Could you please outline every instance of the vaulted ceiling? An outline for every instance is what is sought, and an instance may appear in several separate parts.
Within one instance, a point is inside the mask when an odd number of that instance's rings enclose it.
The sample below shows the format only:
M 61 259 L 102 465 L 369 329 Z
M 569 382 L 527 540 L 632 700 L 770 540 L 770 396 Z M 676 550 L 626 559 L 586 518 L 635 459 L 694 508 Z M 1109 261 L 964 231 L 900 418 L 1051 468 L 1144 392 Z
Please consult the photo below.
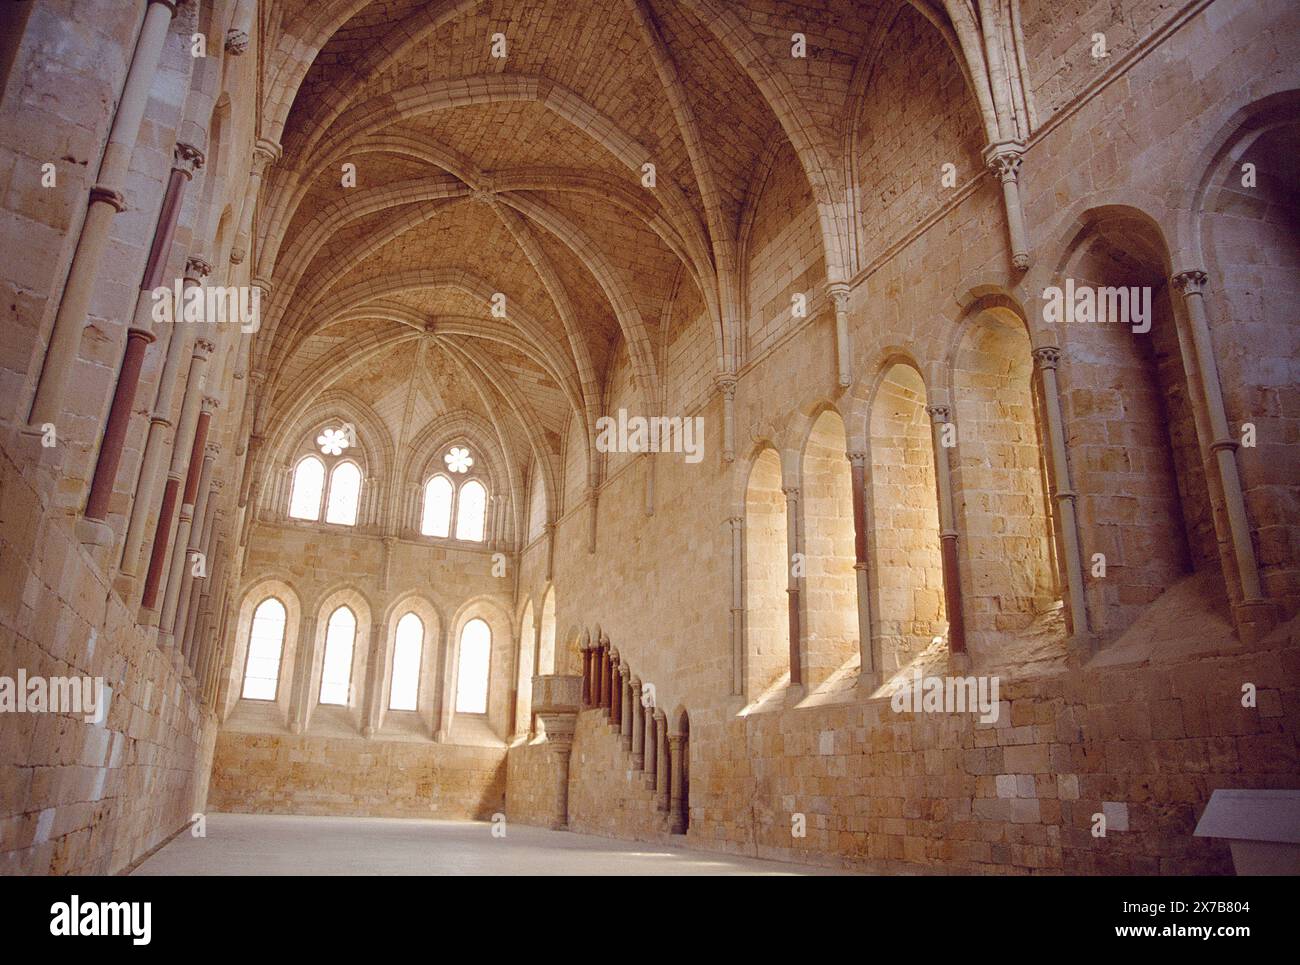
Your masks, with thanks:
M 819 207 L 828 276 L 845 277 L 842 146 L 878 38 L 904 5 L 902 0 L 759 3 L 676 0 L 271 0 L 261 11 L 259 135 L 284 151 L 266 170 L 258 216 L 255 275 L 272 283 L 272 304 L 253 349 L 253 370 L 263 376 L 270 423 L 300 416 L 315 394 L 338 389 L 361 399 L 385 420 L 395 441 L 412 438 L 430 421 L 457 410 L 471 411 L 493 425 L 503 448 L 525 464 L 535 456 L 553 485 L 570 422 L 591 434 L 615 360 L 625 359 L 647 410 L 660 399 L 662 319 L 673 290 L 708 314 L 718 372 L 735 367 L 743 284 L 743 230 L 774 147 L 792 145 Z M 912 3 L 944 32 L 941 3 Z M 807 36 L 807 57 L 790 56 L 794 33 Z M 342 185 L 347 164 L 355 165 L 355 187 Z M 492 313 L 496 294 L 505 295 L 504 316 Z M 645 185 L 646 164 L 654 165 L 654 187 Z M 492 56 L 503 35 L 506 56 Z

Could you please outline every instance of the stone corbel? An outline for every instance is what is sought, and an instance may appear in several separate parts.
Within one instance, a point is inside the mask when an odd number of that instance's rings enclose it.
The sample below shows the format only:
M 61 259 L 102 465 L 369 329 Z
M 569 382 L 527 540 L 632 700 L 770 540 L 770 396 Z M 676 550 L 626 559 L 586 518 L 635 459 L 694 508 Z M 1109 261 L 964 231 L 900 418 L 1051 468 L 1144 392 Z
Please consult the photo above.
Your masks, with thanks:
M 1014 268 L 1018 271 L 1026 271 L 1030 264 L 1030 255 L 1018 180 L 1020 170 L 1023 160 L 1024 144 L 1018 141 L 1012 140 L 990 144 L 984 151 L 985 163 L 1001 182 L 1008 223 L 1009 240 Z
M 734 403 L 737 380 L 735 374 L 726 373 L 715 377 L 715 385 L 722 395 L 723 403 L 723 460 L 729 463 L 735 460 L 735 426 Z
M 841 388 L 848 388 L 852 383 L 851 363 L 851 354 L 848 315 L 850 288 L 845 283 L 832 283 L 828 288 L 835 307 L 835 329 L 838 375 L 838 383 Z

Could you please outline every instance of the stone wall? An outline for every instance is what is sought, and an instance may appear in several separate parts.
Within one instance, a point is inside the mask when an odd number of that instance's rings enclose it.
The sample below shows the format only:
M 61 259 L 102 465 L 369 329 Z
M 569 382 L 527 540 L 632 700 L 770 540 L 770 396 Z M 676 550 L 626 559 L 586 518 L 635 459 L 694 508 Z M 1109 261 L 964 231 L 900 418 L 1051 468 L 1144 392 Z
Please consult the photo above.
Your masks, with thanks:
M 1192 837 L 1197 818 L 1215 787 L 1294 787 L 1300 702 L 1300 623 L 1292 623 L 1256 649 L 1157 656 L 1143 667 L 1096 658 L 1087 668 L 1002 685 L 996 722 L 984 723 L 972 714 L 894 712 L 889 696 L 831 705 L 691 721 L 689 846 L 787 861 L 840 865 L 883 873 L 1231 874 L 1231 861 L 1225 843 Z M 570 792 L 571 829 L 640 840 L 666 840 L 666 814 L 650 809 L 638 779 L 627 780 L 625 759 L 600 710 L 582 713 L 574 745 Z M 1255 707 L 1242 707 L 1242 686 L 1255 685 Z M 1098 813 L 1106 816 L 1106 836 L 1094 836 Z M 1163 648 L 1189 629 L 1182 625 L 1164 637 Z M 794 834 L 794 816 L 802 814 L 807 836 Z
M 212 811 L 473 819 L 486 820 L 504 809 L 506 780 L 505 748 L 462 746 L 430 743 L 245 733 L 222 731 L 217 740 L 207 806 Z
M 646 787 L 641 774 L 630 770 L 630 755 L 623 750 L 620 738 L 611 728 L 606 713 L 601 710 L 589 710 L 579 714 L 570 765 L 569 786 L 569 827 L 575 831 L 651 841 L 668 840 L 668 814 L 656 807 L 655 792 Z
M 0 675 L 14 679 L 21 668 L 30 677 L 102 676 L 108 695 L 108 714 L 104 723 L 86 723 L 85 715 L 0 712 L 0 874 L 109 874 L 122 869 L 185 825 L 202 804 L 202 789 L 210 764 L 216 720 L 172 658 L 156 646 L 153 633 L 138 624 L 72 535 L 68 519 L 47 515 L 28 481 L 0 449 Z
M 552 748 L 543 741 L 512 746 L 508 751 L 507 764 L 506 814 L 509 821 L 530 825 L 549 827 L 555 825 L 558 808 L 558 769 Z

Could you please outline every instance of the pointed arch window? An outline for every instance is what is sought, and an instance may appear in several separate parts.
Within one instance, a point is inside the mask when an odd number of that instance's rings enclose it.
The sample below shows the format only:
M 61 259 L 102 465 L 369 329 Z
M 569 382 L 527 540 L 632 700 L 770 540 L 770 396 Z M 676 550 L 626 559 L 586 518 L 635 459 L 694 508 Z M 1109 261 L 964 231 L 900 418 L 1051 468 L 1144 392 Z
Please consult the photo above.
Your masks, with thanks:
M 464 445 L 450 446 L 442 455 L 442 464 L 424 483 L 420 522 L 420 535 L 447 538 L 453 536 L 457 540 L 479 542 L 486 541 L 488 526 L 488 490 L 473 453 Z
M 356 526 L 358 520 L 363 484 L 363 472 L 357 461 L 348 455 L 349 451 L 358 447 L 351 422 L 324 427 L 315 438 L 315 447 L 304 441 L 309 451 L 300 458 L 294 468 L 287 515 L 293 519 L 324 522 L 336 525 Z
M 290 502 L 289 515 L 296 519 L 315 520 L 319 518 L 322 496 L 324 487 L 325 471 L 323 462 L 314 456 L 306 456 L 299 462 L 294 470 L 292 492 Z
M 456 713 L 483 714 L 487 713 L 491 644 L 491 631 L 485 621 L 475 618 L 466 623 L 461 632 L 460 639 L 457 680 Z
M 471 479 L 461 486 L 458 495 L 456 534 L 457 539 L 480 542 L 484 539 L 486 511 L 486 491 L 483 485 L 476 480 Z
M 327 626 L 319 698 L 319 703 L 345 706 L 350 704 L 349 696 L 356 629 L 356 617 L 348 606 L 340 606 L 331 614 Z
M 286 625 L 286 612 L 282 603 L 274 597 L 269 597 L 261 602 L 254 612 L 250 632 L 241 697 L 250 700 L 274 701 L 277 697 L 279 672 Z
M 425 485 L 421 532 L 424 536 L 449 537 L 454 488 L 448 477 L 441 475 L 434 475 Z
M 354 462 L 344 461 L 339 463 L 330 471 L 329 482 L 329 494 L 325 518 L 325 522 L 353 526 L 356 522 L 361 486 L 361 471 Z
M 399 621 L 396 628 L 390 691 L 389 710 L 417 711 L 421 659 L 424 639 L 424 624 L 416 613 L 408 612 Z

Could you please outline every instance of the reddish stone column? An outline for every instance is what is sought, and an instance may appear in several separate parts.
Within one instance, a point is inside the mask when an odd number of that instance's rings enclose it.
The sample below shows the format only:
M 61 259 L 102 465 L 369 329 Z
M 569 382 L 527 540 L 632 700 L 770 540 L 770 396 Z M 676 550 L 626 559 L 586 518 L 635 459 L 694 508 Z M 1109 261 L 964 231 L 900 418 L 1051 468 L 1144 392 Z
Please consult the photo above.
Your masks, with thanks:
M 669 758 L 666 716 L 661 710 L 655 710 L 656 751 L 656 767 L 655 774 L 656 806 L 659 811 L 668 811 L 670 804 Z
M 100 522 L 106 518 L 138 385 L 147 346 L 155 340 L 155 336 L 147 330 L 133 327 L 128 330 L 127 343 L 96 466 L 84 514 L 87 519 Z M 82 541 L 101 542 L 99 538 Z
M 607 638 L 602 639 L 601 647 L 599 693 L 599 707 L 608 709 L 610 701 L 611 649 Z
M 633 712 L 631 674 L 630 667 L 624 666 L 620 680 L 621 704 L 620 719 L 621 742 L 625 751 L 631 752 L 632 744 Z
M 670 811 L 670 834 L 685 834 L 687 829 L 686 810 L 688 806 L 685 783 L 688 768 L 685 758 L 688 751 L 688 743 L 685 735 L 670 735 L 668 739 L 671 768 Z
M 132 324 L 128 331 L 128 339 L 84 514 L 87 519 L 101 521 L 105 519 L 115 483 L 147 346 L 156 338 L 147 328 L 152 311 L 152 292 L 160 286 L 177 225 L 186 186 L 204 159 L 202 152 L 191 145 L 179 142 L 174 146 L 174 159 L 141 283 Z
M 201 395 L 207 359 L 216 347 L 210 340 L 200 337 L 195 340 L 180 418 L 173 440 L 173 451 L 163 498 L 163 503 L 156 525 L 142 602 L 143 609 L 150 612 L 157 609 L 159 591 L 171 541 L 173 520 L 177 505 L 180 485 L 185 470 L 187 449 L 192 463 L 195 450 L 186 443 L 194 438 L 191 434 L 199 418 L 202 400 Z M 202 442 L 197 451 L 202 453 Z
M 593 679 L 592 670 L 592 651 L 589 640 L 584 638 L 581 650 L 583 663 L 582 701 L 584 707 L 592 706 L 592 683 Z
M 610 679 L 609 720 L 612 726 L 618 727 L 621 719 L 622 703 L 622 677 L 620 659 L 617 651 L 611 650 L 610 671 Z
M 174 645 L 173 634 L 183 575 L 187 563 L 186 554 L 194 519 L 194 511 L 202 475 L 202 467 L 212 413 L 218 405 L 217 399 L 206 397 L 202 401 L 202 410 L 199 416 L 186 475 L 175 539 L 170 558 L 170 571 L 167 577 L 159 625 L 161 642 L 168 646 Z

